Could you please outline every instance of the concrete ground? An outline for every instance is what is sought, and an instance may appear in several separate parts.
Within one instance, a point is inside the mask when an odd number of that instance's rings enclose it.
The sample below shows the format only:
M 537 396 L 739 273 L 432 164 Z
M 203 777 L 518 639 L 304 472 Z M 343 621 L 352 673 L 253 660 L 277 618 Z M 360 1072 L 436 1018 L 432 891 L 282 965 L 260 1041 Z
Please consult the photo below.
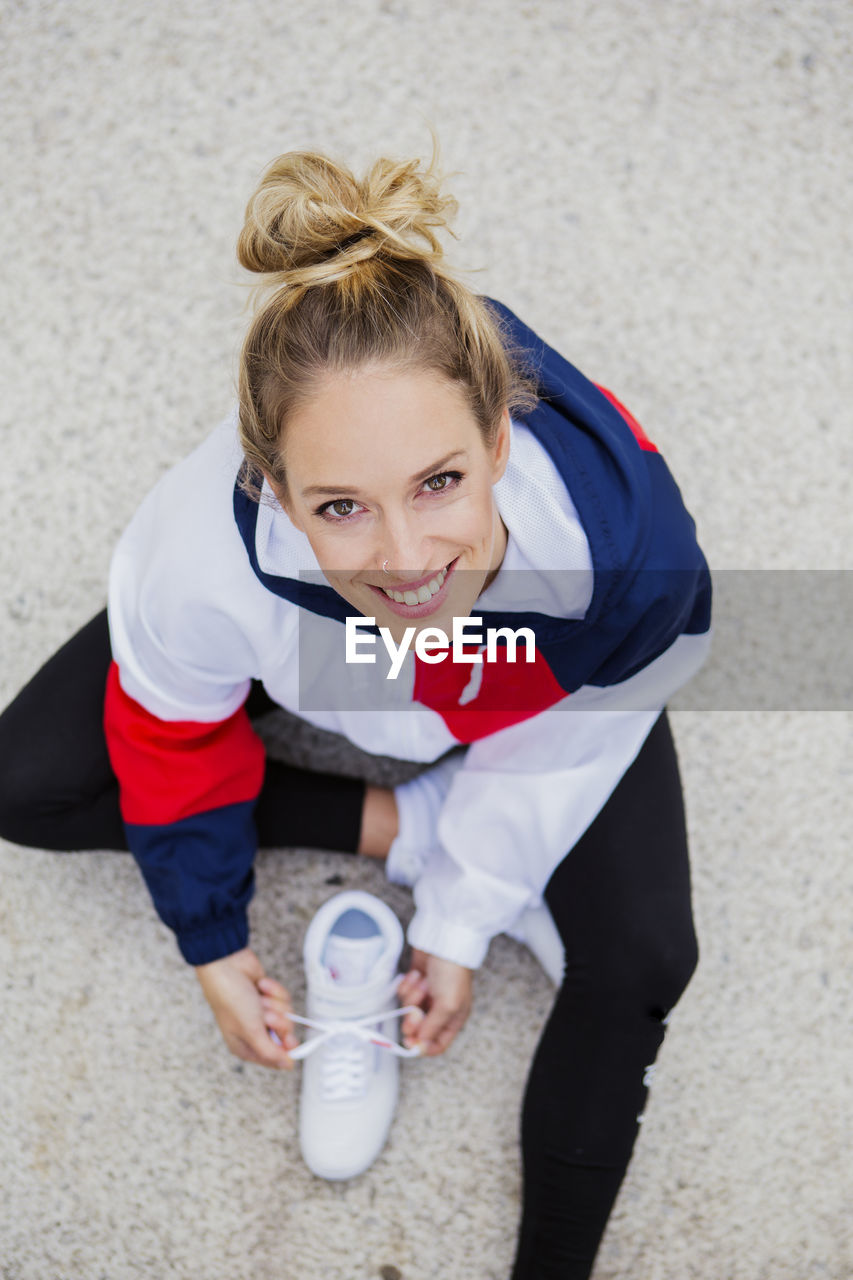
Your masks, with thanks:
M 244 303 L 232 252 L 244 205 L 262 167 L 283 150 L 315 146 L 361 165 L 379 153 L 427 155 L 433 123 L 461 210 L 451 260 L 629 405 L 671 462 L 715 572 L 852 569 L 851 7 L 840 0 L 682 0 L 453 4 L 436 1 L 129 0 L 123 4 L 19 0 L 2 11 L 2 394 L 0 398 L 0 705 L 103 603 L 111 548 L 142 495 L 228 411 Z M 399 1110 L 388 1149 L 363 1178 L 338 1186 L 313 1179 L 294 1149 L 298 1078 L 246 1067 L 227 1055 L 195 982 L 154 913 L 132 859 L 104 852 L 62 856 L 0 844 L 0 1275 L 6 1280 L 173 1278 L 503 1280 L 509 1270 L 519 1203 L 518 1109 L 526 1068 L 553 991 L 529 954 L 499 937 L 478 977 L 475 1015 L 446 1058 L 405 1066 Z M 597 1261 L 596 1280 L 843 1280 L 853 1274 L 851 1147 L 851 704 L 833 676 L 816 702 L 799 696 L 824 620 L 799 617 L 784 629 L 794 649 L 769 698 L 685 699 L 672 717 L 685 776 L 702 965 L 672 1020 L 636 1152 Z M 329 893 L 331 876 L 381 894 L 406 919 L 411 901 L 371 864 L 297 851 L 262 852 L 252 940 L 270 968 L 304 997 L 299 951 L 306 921 Z M 844 629 L 832 649 L 850 672 Z

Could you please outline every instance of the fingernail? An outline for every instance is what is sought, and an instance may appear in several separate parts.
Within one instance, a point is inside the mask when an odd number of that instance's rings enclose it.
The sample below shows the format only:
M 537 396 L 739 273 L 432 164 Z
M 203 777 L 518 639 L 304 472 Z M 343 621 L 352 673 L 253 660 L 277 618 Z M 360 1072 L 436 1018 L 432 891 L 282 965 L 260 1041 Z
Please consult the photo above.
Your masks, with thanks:
M 274 1030 L 270 1028 L 268 1032 L 270 1038 L 276 1045 L 280 1046 L 284 1045 L 283 1044 L 282 1040 Z

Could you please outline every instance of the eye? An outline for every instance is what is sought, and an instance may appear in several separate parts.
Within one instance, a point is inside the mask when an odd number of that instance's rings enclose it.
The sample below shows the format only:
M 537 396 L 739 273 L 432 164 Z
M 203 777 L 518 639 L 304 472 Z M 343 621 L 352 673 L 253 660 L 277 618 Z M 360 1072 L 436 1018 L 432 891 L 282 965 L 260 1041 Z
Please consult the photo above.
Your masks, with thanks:
M 456 487 L 463 477 L 461 472 L 455 471 L 447 471 L 449 472 L 438 473 L 428 478 L 424 483 L 425 487 L 432 492 L 442 492 Z
M 358 505 L 354 499 L 348 498 L 341 498 L 323 504 L 315 510 L 315 514 L 328 521 L 340 523 L 353 516 Z

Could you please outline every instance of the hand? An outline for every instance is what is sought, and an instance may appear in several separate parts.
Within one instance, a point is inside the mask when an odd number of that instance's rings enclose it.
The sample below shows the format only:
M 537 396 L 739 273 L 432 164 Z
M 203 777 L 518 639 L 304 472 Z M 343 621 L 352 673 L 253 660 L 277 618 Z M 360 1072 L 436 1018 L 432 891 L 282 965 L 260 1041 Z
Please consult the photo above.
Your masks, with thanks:
M 243 1060 L 278 1069 L 290 1069 L 294 1066 L 287 1050 L 295 1048 L 298 1042 L 288 1015 L 292 1009 L 289 993 L 280 983 L 266 977 L 260 961 L 251 949 L 246 948 L 223 958 L 195 968 L 196 975 L 230 1051 Z M 272 1030 L 282 1043 L 278 1046 L 270 1035 Z
M 397 991 L 402 1005 L 412 1004 L 425 1011 L 407 1015 L 402 1024 L 403 1041 L 409 1047 L 419 1043 L 425 1056 L 437 1056 L 447 1049 L 466 1022 L 472 1007 L 473 995 L 473 971 L 456 963 L 413 949 L 411 970 L 401 981 Z

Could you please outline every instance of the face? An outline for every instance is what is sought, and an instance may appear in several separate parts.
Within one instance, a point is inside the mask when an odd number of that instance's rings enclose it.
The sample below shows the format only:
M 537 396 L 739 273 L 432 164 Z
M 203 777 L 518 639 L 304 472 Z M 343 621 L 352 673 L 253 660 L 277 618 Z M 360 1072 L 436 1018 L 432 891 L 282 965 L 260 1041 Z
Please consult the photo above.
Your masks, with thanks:
M 286 490 L 273 486 L 292 523 L 306 535 L 328 582 L 355 610 L 389 629 L 398 644 L 406 628 L 440 627 L 450 636 L 453 616 L 469 617 L 480 593 L 499 567 L 506 548 L 506 535 L 491 490 L 505 470 L 509 447 L 509 414 L 504 411 L 493 447 L 488 447 L 461 390 L 430 371 L 397 372 L 373 366 L 350 373 L 331 375 L 320 385 L 315 395 L 289 418 L 283 444 Z

